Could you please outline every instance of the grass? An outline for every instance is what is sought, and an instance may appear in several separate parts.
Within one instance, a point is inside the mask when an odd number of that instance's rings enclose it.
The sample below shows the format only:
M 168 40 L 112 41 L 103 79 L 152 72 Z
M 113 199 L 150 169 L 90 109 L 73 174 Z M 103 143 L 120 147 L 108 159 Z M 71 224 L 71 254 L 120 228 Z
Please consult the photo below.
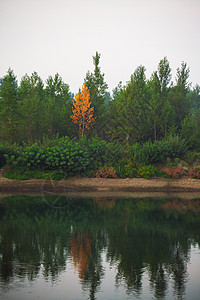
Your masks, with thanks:
M 21 180 L 38 179 L 51 180 L 49 179 L 56 180 L 60 180 L 65 179 L 68 177 L 66 173 L 65 172 L 57 171 L 52 171 L 46 172 L 38 170 L 19 170 L 21 169 L 14 170 L 10 169 L 6 169 L 4 172 L 4 177 L 8 178 L 9 179 Z

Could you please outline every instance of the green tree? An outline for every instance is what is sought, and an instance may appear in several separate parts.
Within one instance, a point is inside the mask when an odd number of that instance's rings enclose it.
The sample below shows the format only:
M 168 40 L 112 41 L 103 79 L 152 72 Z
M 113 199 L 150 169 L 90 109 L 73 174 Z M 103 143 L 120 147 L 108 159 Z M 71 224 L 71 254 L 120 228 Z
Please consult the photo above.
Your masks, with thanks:
M 63 82 L 62 78 L 57 74 L 53 77 L 50 75 L 46 81 L 45 96 L 45 125 L 47 129 L 48 135 L 50 136 L 54 135 L 58 133 L 62 135 L 67 135 L 71 136 L 74 131 L 71 121 L 70 116 L 72 112 L 72 97 L 70 93 L 69 85 Z
M 110 118 L 110 123 L 109 127 L 110 135 L 112 139 L 118 139 L 127 144 L 140 140 L 145 139 L 146 135 L 148 131 L 147 116 L 147 103 L 148 97 L 146 80 L 145 71 L 145 67 L 139 66 L 135 71 L 130 80 L 125 87 L 121 88 L 120 93 L 118 88 L 118 93 L 116 98 L 113 102 L 110 109 L 111 113 Z
M 173 107 L 174 107 L 175 113 L 175 122 L 176 126 L 180 129 L 181 125 L 181 123 L 184 119 L 186 115 L 190 112 L 190 104 L 187 97 L 187 93 L 189 92 L 189 88 L 190 84 L 188 83 L 189 73 L 190 71 L 186 63 L 182 62 L 181 67 L 177 69 L 176 80 L 176 85 L 171 89 L 170 94 L 170 102 Z
M 190 114 L 186 115 L 186 116 L 182 122 L 181 125 L 180 133 L 182 138 L 184 138 L 187 142 L 191 150 L 195 150 L 200 151 L 200 109 L 198 109 L 192 114 Z
M 18 104 L 18 85 L 16 77 L 14 74 L 13 70 L 9 69 L 6 75 L 2 78 L 0 88 L 0 136 L 2 140 L 11 142 L 16 141 L 17 135 L 17 128 L 18 114 L 17 110 Z
M 120 81 L 118 85 L 113 89 L 112 94 L 112 99 L 113 101 L 121 99 L 120 98 L 120 96 L 122 88 L 122 82 Z
M 90 98 L 91 104 L 94 108 L 94 117 L 96 117 L 96 124 L 95 124 L 93 132 L 95 132 L 96 130 L 97 135 L 101 136 L 103 132 L 103 128 L 105 124 L 104 114 L 105 114 L 106 109 L 106 105 L 110 101 L 107 101 L 108 97 L 107 91 L 108 87 L 107 83 L 106 83 L 104 78 L 104 74 L 101 73 L 101 68 L 99 67 L 100 57 L 101 56 L 97 51 L 94 57 L 93 55 L 94 72 L 93 73 L 87 72 L 86 75 L 84 82 L 89 89 L 90 93 Z
M 191 112 L 194 112 L 200 108 L 200 85 L 195 85 L 195 87 L 187 93 L 187 99 L 188 103 L 190 103 L 191 108 Z
M 169 62 L 165 56 L 164 59 L 160 60 L 158 67 L 158 73 L 159 87 L 159 91 L 161 98 L 162 98 L 166 97 L 169 91 L 169 86 L 171 79 L 171 69 L 169 63 Z
M 38 75 L 35 71 L 31 76 L 26 75 L 22 77 L 19 88 L 19 110 L 21 122 L 20 123 L 20 135 L 19 139 L 26 141 L 31 143 L 38 139 L 42 139 L 45 130 L 44 123 L 44 91 L 42 79 Z
M 169 101 L 169 94 L 171 86 L 170 87 L 171 75 L 171 69 L 168 61 L 165 56 L 164 59 L 160 60 L 157 71 L 153 72 L 152 76 L 148 82 L 149 98 L 148 108 L 149 114 L 148 112 L 149 127 L 151 131 L 150 137 L 156 140 L 166 135 L 170 127 L 173 126 L 173 121 L 174 117 L 173 108 Z

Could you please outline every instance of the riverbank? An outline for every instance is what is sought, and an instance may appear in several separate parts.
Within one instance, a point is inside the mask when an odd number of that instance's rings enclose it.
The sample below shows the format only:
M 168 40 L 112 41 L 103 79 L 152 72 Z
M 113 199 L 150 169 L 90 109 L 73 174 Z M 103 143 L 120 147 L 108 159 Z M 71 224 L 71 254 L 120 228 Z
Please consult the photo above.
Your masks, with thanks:
M 0 192 L 37 192 L 37 193 L 45 191 L 46 192 L 58 193 L 67 192 L 95 192 L 99 191 L 114 192 L 178 192 L 200 192 L 200 180 L 188 178 L 174 179 L 157 178 L 151 179 L 136 178 L 116 179 L 92 178 L 85 178 L 74 177 L 59 181 L 47 180 L 36 179 L 24 180 L 14 180 L 0 177 Z

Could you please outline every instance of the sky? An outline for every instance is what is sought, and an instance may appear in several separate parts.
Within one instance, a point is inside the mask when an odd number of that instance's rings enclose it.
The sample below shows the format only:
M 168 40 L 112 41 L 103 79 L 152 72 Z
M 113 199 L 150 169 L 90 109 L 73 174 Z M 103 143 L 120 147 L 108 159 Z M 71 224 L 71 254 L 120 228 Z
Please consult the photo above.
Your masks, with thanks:
M 147 79 L 157 69 L 159 61 L 166 56 L 172 69 L 173 79 L 176 73 L 176 69 L 181 66 L 182 61 L 186 62 L 190 70 L 190 81 L 194 85 L 200 83 L 200 0 L 0 0 L 0 77 L 4 77 L 10 67 L 13 70 L 19 82 L 26 73 L 30 75 L 35 71 L 45 81 L 51 75 L 59 74 L 65 83 L 69 84 L 71 92 L 76 93 L 83 83 L 87 71 L 93 72 L 94 68 L 92 56 L 97 52 L 101 54 L 100 62 L 101 72 L 105 74 L 105 79 L 111 92 L 121 80 L 124 86 L 139 65 L 145 66 Z

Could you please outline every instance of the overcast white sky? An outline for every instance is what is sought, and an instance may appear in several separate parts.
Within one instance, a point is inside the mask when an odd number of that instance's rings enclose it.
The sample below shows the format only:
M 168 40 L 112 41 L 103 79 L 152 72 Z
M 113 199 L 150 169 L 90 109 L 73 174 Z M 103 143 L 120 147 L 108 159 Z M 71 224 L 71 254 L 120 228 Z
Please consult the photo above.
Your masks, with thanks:
M 147 69 L 146 74 L 148 79 L 157 66 L 161 58 L 167 56 L 174 76 L 178 67 L 180 67 L 182 61 L 186 62 L 190 68 L 190 80 L 193 84 L 200 83 L 200 0 L 0 0 L 0 78 L 5 75 L 10 66 L 20 82 L 22 75 L 36 71 L 45 81 L 49 75 L 53 75 L 58 72 L 64 81 L 69 84 L 71 92 L 76 93 L 82 85 L 87 71 L 93 71 L 93 62 L 92 57 L 97 50 L 101 55 L 100 65 L 110 91 L 121 81 L 125 84 L 138 65 L 144 65 Z

